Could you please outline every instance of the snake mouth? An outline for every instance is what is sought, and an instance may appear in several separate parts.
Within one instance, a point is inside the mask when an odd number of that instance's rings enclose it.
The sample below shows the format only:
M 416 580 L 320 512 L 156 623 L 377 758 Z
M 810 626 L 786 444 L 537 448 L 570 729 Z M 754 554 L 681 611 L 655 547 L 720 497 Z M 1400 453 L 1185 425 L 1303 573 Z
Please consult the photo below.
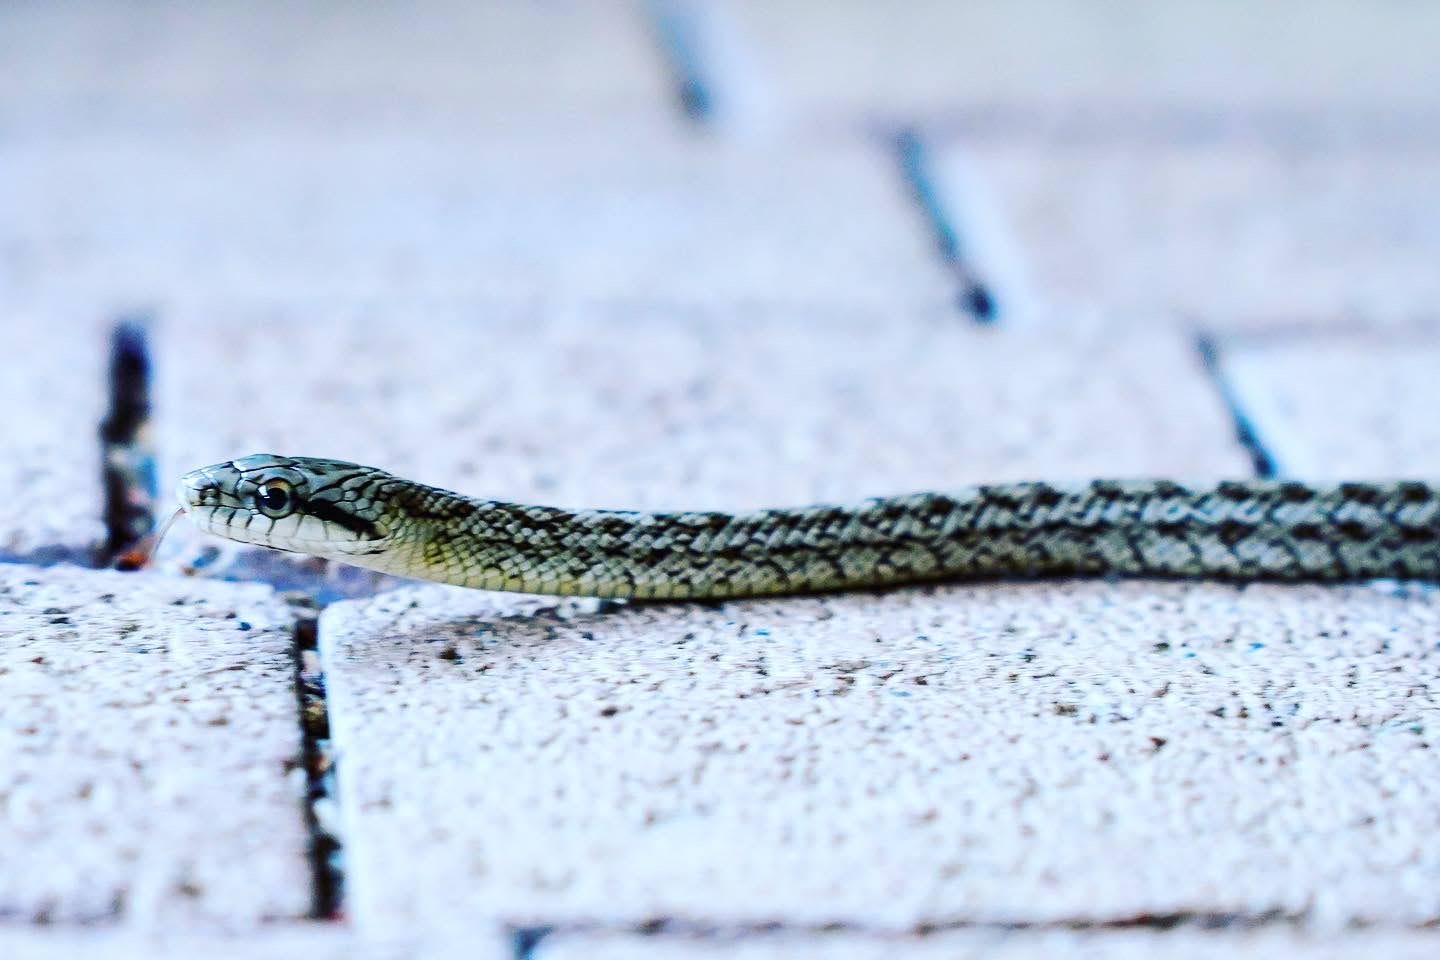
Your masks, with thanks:
M 179 506 L 193 525 L 205 532 L 231 539 L 251 539 L 243 536 L 246 526 L 246 516 L 249 512 L 236 496 L 228 493 L 224 479 L 216 475 L 216 469 L 225 465 L 216 465 L 186 472 L 177 482 L 175 492 Z
M 255 538 L 245 536 L 249 512 L 236 496 L 227 495 L 225 484 L 215 475 L 213 466 L 187 472 L 176 482 L 175 495 L 181 509 L 194 526 L 204 532 L 243 542 L 264 543 Z
M 210 468 L 202 468 L 185 473 L 178 481 L 175 490 L 177 499 L 181 507 L 188 513 L 201 508 L 216 507 L 222 505 L 221 490 L 222 486 L 219 480 L 210 474 Z

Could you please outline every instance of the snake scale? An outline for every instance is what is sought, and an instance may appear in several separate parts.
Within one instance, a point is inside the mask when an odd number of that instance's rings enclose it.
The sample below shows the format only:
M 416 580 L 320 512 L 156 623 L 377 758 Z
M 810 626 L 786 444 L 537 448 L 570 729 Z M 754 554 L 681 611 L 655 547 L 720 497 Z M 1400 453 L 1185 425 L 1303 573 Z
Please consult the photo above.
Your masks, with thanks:
M 1440 580 L 1440 487 L 1418 480 L 1317 484 L 1250 478 L 1190 486 L 1167 480 L 1095 480 L 1068 485 L 1032 482 L 979 485 L 951 492 L 872 498 L 849 506 L 817 506 L 735 513 L 572 510 L 472 498 L 397 477 L 380 469 L 323 459 L 256 455 L 191 471 L 178 484 L 181 507 L 199 528 L 229 539 L 338 560 L 398 575 L 484 589 L 617 598 L 706 599 L 818 592 L 949 579 L 1090 575 L 1164 576 L 1237 580 L 1341 580 L 1386 577 Z

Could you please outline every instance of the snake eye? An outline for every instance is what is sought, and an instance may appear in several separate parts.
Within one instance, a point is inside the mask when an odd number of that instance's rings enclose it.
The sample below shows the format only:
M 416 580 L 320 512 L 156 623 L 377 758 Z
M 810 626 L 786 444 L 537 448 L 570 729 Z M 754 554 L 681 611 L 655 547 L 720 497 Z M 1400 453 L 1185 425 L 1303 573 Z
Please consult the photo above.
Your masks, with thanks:
M 255 506 L 262 514 L 273 519 L 278 519 L 289 515 L 294 509 L 294 497 L 291 485 L 286 481 L 279 479 L 272 479 L 261 485 L 255 494 Z

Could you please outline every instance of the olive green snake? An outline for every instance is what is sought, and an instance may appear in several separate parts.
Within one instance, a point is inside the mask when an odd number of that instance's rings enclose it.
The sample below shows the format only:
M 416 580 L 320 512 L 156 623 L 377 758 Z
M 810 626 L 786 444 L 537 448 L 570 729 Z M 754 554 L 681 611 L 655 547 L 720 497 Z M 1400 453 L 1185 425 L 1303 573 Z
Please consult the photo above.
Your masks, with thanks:
M 1440 487 L 1417 480 L 1310 484 L 1287 480 L 1248 479 L 1189 485 L 1167 480 L 1093 480 L 1070 484 L 1027 482 L 979 485 L 948 492 L 871 498 L 845 507 L 826 505 L 732 513 L 575 510 L 473 498 L 408 480 L 375 468 L 314 458 L 255 455 L 191 471 L 177 485 L 181 508 L 200 529 L 232 540 L 332 559 L 405 577 L 491 590 L 617 598 L 710 599 L 819 592 L 945 580 L 1053 576 L 1154 576 L 1251 580 L 1440 579 Z

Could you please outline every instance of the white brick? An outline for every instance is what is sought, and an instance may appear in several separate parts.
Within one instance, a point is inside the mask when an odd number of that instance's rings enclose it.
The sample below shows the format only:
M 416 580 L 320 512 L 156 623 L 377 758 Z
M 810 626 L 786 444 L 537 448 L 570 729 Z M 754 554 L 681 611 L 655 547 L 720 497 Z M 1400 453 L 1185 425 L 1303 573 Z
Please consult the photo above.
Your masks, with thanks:
M 0 915 L 55 924 L 107 921 L 142 930 L 250 929 L 264 921 L 303 916 L 311 905 L 290 614 L 268 588 L 55 568 L 0 565 L 0 842 L 7 868 L 0 872 Z

